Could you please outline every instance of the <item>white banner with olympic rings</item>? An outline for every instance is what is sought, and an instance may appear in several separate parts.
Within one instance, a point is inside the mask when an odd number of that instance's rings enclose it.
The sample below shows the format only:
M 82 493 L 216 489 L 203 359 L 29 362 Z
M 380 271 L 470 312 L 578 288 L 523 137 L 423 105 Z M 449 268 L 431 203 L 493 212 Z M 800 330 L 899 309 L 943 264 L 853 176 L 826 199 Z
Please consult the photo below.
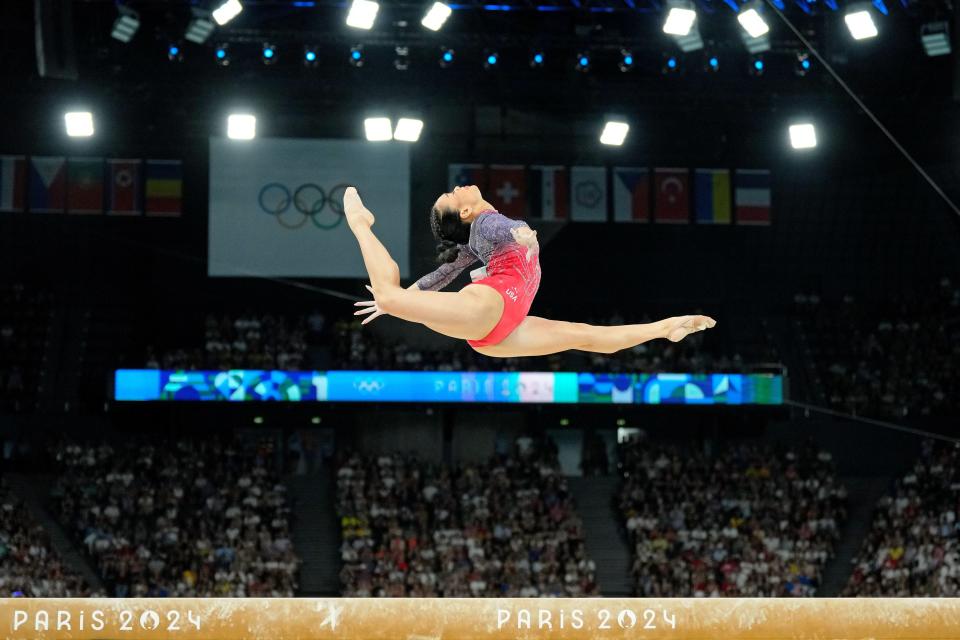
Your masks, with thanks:
M 208 269 L 209 276 L 340 277 L 367 277 L 361 254 L 343 216 L 342 201 L 346 186 L 356 186 L 366 206 L 377 216 L 374 230 L 399 265 L 403 277 L 409 276 L 410 178 L 410 157 L 408 145 L 349 140 L 287 139 L 257 139 L 249 141 L 210 138 L 209 244 Z

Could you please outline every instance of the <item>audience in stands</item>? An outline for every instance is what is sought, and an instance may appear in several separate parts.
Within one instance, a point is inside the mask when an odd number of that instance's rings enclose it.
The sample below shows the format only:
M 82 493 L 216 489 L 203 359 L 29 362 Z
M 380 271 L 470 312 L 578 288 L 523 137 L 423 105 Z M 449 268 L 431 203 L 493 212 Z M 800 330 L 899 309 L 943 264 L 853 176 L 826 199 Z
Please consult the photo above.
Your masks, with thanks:
M 954 446 L 934 445 L 933 441 L 924 441 L 920 458 L 909 472 L 897 481 L 892 493 L 882 498 L 876 508 L 872 527 L 853 563 L 853 572 L 843 596 L 934 597 L 958 597 L 960 593 L 960 523 L 957 516 L 960 509 L 960 451 Z
M 14 496 L 5 482 L 0 481 L 0 597 L 19 595 L 31 597 L 87 597 L 95 595 L 82 578 L 68 569 L 52 546 L 46 531 L 32 516 L 23 503 Z
M 344 454 L 337 470 L 338 506 L 342 526 L 343 596 L 533 597 L 544 596 L 578 597 L 598 594 L 593 563 L 586 555 L 582 525 L 549 443 L 519 449 L 515 455 L 495 457 L 485 464 L 468 464 L 455 468 L 427 464 L 413 456 L 399 454 L 364 457 L 358 454 Z
M 846 515 L 846 489 L 836 479 L 829 453 L 810 448 L 779 453 L 757 446 L 734 446 L 715 456 L 651 443 L 641 437 L 622 446 L 623 485 L 619 503 L 633 547 L 637 595 L 647 597 L 741 596 L 745 597 L 814 596 L 820 583 L 822 567 L 832 555 L 839 527 Z
M 62 444 L 55 453 L 62 470 L 54 495 L 62 521 L 94 560 L 111 597 L 163 596 L 228 596 L 245 597 L 294 595 L 298 565 L 290 537 L 290 510 L 272 453 L 255 447 L 211 437 L 203 440 L 149 441 L 90 445 Z
M 817 295 L 797 294 L 795 300 L 798 323 L 808 347 L 807 359 L 815 369 L 814 379 L 831 407 L 847 412 L 891 418 L 907 418 L 917 416 L 952 416 L 960 409 L 960 397 L 954 392 L 960 385 L 960 287 L 944 277 L 932 291 L 919 290 L 910 296 L 893 296 L 877 309 L 874 305 L 865 305 L 848 295 L 839 303 L 824 303 Z

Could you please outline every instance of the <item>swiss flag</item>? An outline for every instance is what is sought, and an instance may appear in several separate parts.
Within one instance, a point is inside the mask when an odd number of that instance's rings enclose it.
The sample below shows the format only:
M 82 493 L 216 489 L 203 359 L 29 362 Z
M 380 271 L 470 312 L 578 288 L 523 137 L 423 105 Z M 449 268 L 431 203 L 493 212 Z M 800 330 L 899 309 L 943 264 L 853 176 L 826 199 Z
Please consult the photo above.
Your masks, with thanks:
M 484 198 L 494 205 L 500 213 L 511 218 L 522 218 L 526 215 L 528 194 L 527 192 L 525 167 L 521 165 L 491 165 L 488 172 L 488 179 L 487 190 L 484 194 Z
M 656 168 L 655 173 L 655 199 L 654 222 L 661 223 L 688 224 L 690 219 L 689 194 L 689 169 L 665 168 Z

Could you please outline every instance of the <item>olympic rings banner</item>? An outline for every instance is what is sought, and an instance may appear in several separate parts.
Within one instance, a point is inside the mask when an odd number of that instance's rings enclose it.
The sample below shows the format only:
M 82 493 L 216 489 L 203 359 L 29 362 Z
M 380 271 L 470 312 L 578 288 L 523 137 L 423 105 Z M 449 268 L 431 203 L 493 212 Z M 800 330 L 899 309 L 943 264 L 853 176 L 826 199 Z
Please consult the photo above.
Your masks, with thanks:
M 778 405 L 784 402 L 784 381 L 781 375 L 764 373 L 742 374 L 724 373 L 702 374 L 603 374 L 566 372 L 461 372 L 395 371 L 272 371 L 250 370 L 208 371 L 169 371 L 148 369 L 144 370 L 116 370 L 114 384 L 114 398 L 118 401 L 222 401 L 361 402 L 540 403 L 714 405 Z
M 344 190 L 356 185 L 366 205 L 377 215 L 376 231 L 399 265 L 404 278 L 409 272 L 410 168 L 409 145 L 383 145 L 354 140 L 261 139 L 244 141 L 215 138 L 210 139 L 209 242 L 208 275 L 223 276 L 367 277 L 360 252 L 344 218 L 342 204 Z

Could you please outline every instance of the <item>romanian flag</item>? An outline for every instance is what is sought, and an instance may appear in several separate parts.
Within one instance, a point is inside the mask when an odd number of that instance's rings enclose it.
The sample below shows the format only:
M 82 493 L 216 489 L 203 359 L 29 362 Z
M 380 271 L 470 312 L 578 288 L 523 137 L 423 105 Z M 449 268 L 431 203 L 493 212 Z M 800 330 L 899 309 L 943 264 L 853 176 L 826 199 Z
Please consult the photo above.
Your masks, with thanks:
M 731 212 L 731 191 L 730 172 L 726 169 L 696 169 L 694 190 L 695 200 L 695 219 L 698 224 L 730 224 L 732 219 Z
M 182 211 L 182 162 L 178 160 L 155 160 L 151 159 L 146 161 L 146 180 L 145 191 L 146 215 L 151 216 L 180 216 Z
M 67 212 L 73 214 L 99 214 L 103 212 L 103 158 L 69 158 L 68 166 Z
M 21 212 L 25 210 L 26 195 L 26 158 L 22 156 L 0 156 L 0 211 L 9 212 Z

